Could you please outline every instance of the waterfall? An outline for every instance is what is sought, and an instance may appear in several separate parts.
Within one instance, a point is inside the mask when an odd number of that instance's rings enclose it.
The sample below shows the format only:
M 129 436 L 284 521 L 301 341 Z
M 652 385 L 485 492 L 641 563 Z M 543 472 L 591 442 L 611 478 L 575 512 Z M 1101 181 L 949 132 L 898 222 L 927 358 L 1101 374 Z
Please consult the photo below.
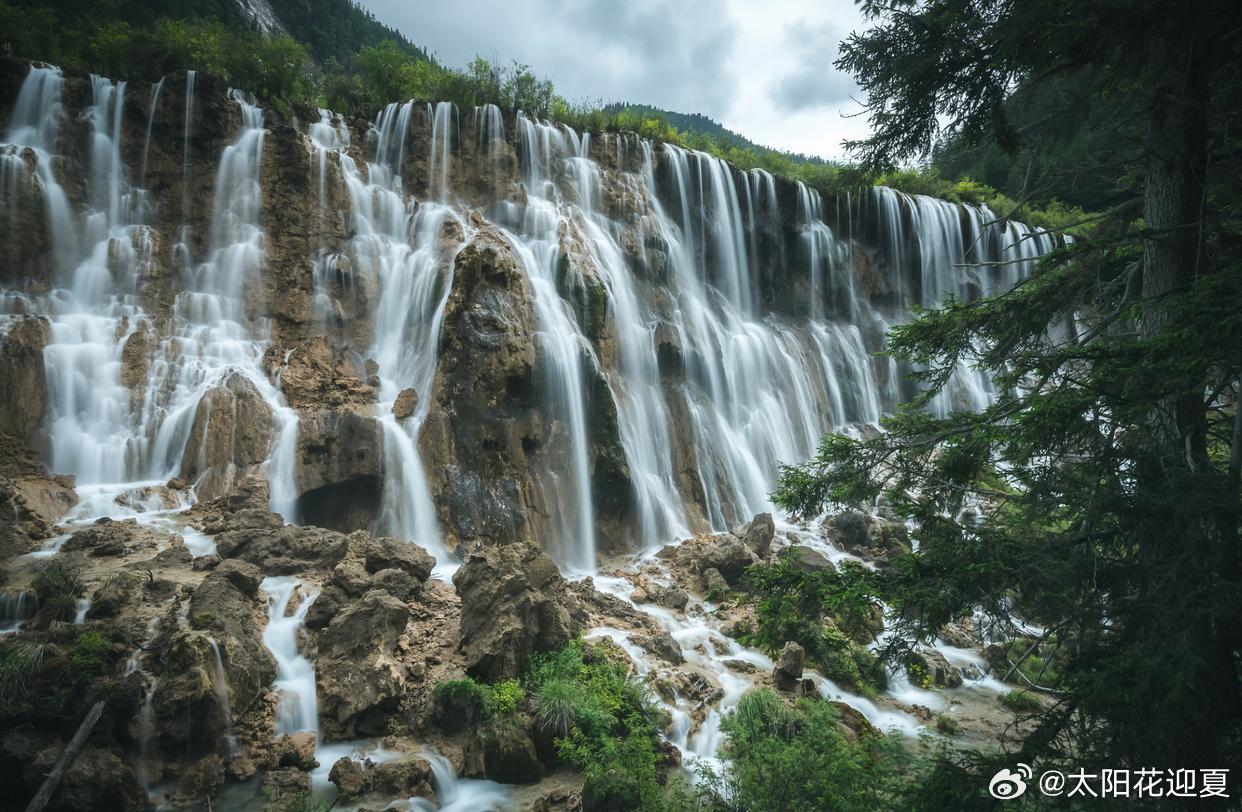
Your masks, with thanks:
M 430 392 L 436 369 L 440 328 L 452 281 L 452 261 L 461 244 L 442 245 L 444 227 L 451 221 L 467 231 L 466 223 L 446 204 L 417 202 L 406 196 L 401 176 L 413 104 L 389 104 L 379 115 L 372 130 L 376 144 L 374 160 L 361 172 L 338 139 L 330 148 L 338 149 L 339 167 L 351 203 L 353 236 L 346 249 L 353 275 L 374 280 L 379 285 L 372 315 L 375 339 L 369 355 L 378 365 L 379 393 L 376 412 L 382 435 L 384 483 L 375 532 L 415 541 L 436 557 L 442 575 L 451 558 L 442 543 L 434 505 L 417 445 L 419 433 L 431 406 Z M 412 414 L 399 418 L 392 413 L 395 400 L 405 390 L 412 390 L 419 400 Z M 434 120 L 448 123 L 452 116 L 451 106 L 439 105 Z M 319 308 L 332 311 L 331 298 L 326 296 Z M 448 138 L 447 123 L 436 130 Z M 326 270 L 320 278 L 327 288 Z M 447 157 L 441 167 L 447 172 Z
M 299 638 L 307 612 L 318 595 L 317 591 L 309 590 L 298 579 L 288 576 L 268 576 L 259 584 L 268 604 L 268 622 L 263 632 L 262 641 L 277 663 L 277 676 L 273 686 L 279 697 L 276 715 L 276 736 L 306 731 L 319 733 L 314 665 L 301 653 Z M 290 605 L 296 596 L 300 596 L 300 601 L 290 615 Z
M 903 367 L 878 354 L 886 328 L 909 318 L 913 307 L 998 293 L 1018 283 L 1059 238 L 996 219 L 989 210 L 876 188 L 826 204 L 817 191 L 692 150 L 609 133 L 600 138 L 518 114 L 508 138 L 500 109 L 406 102 L 386 105 L 369 129 L 363 165 L 346 120 L 324 109 L 306 129 L 311 197 L 306 227 L 310 323 L 340 346 L 367 336 L 348 350 L 373 365 L 383 484 L 370 530 L 414 541 L 434 553 L 442 576 L 453 564 L 441 538 L 432 482 L 441 472 L 425 470 L 418 443 L 435 401 L 438 352 L 457 252 L 475 236 L 480 213 L 508 240 L 531 294 L 547 469 L 531 472 L 547 502 L 548 548 L 566 569 L 589 572 L 597 562 L 597 530 L 645 549 L 698 532 L 729 529 L 773 507 L 768 495 L 782 464 L 805 460 L 826 431 L 872 422 L 915 393 Z M 296 521 L 298 418 L 263 365 L 273 334 L 263 266 L 270 261 L 262 218 L 266 115 L 245 93 L 229 91 L 243 124 L 219 156 L 210 203 L 191 200 L 196 76 L 187 72 L 182 133 L 183 218 L 171 252 L 150 215 L 160 204 L 145 188 L 163 79 L 151 85 L 141 144 L 123 144 L 127 85 L 94 75 L 86 114 L 66 117 L 58 68 L 32 68 L 19 93 L 0 157 L 0 196 L 14 204 L 38 190 L 55 250 L 50 292 L 5 291 L 0 318 L 29 314 L 47 316 L 52 338 L 43 351 L 49 398 L 46 445 L 51 469 L 74 475 L 90 498 L 74 517 L 107 512 L 118 491 L 185 475 L 198 495 L 227 492 L 255 461 L 207 462 L 188 445 L 196 421 L 205 422 L 213 388 L 243 386 L 257 392 L 273 416 L 265 472 L 274 512 Z M 630 484 L 629 508 L 619 529 L 596 520 L 595 459 L 615 452 Z M 937 412 L 987 406 L 997 395 L 988 378 L 965 362 L 931 406 Z M 61 143 L 66 133 L 90 130 L 80 204 L 71 207 L 53 169 L 79 155 Z M 189 239 L 191 206 L 211 205 L 204 245 Z M 171 309 L 150 290 L 160 271 L 170 272 Z M 348 197 L 349 223 L 336 210 L 339 189 Z M 187 536 L 195 551 L 211 549 L 209 541 Z
M 413 798 L 403 801 L 396 801 L 387 808 L 394 809 L 403 809 L 409 812 L 495 812 L 506 807 L 510 794 L 509 787 L 489 780 L 462 779 L 457 776 L 449 760 L 437 752 L 425 749 L 420 754 L 428 763 L 431 768 L 436 797 L 435 803 L 423 798 Z
M 230 755 L 235 754 L 238 748 L 237 740 L 233 733 L 230 698 L 231 694 L 227 673 L 224 666 L 217 641 L 214 637 L 207 637 L 213 655 L 210 670 L 213 686 L 220 706 L 225 729 L 225 739 L 227 750 Z
M 559 230 L 563 205 L 551 175 L 552 161 L 565 156 L 580 156 L 580 144 L 574 131 L 537 122 L 518 114 L 523 179 L 528 199 L 519 233 L 506 232 L 531 285 L 541 347 L 547 357 L 548 390 L 552 394 L 551 411 L 568 431 L 572 500 L 563 505 L 559 518 L 558 538 L 562 540 L 560 562 L 574 570 L 590 570 L 595 566 L 596 546 L 587 431 L 584 367 L 599 367 L 592 348 L 579 329 L 569 303 L 562 298 L 557 287 L 557 269 L 560 252 Z
M 5 592 L 0 592 L 0 636 L 19 632 L 33 615 L 33 608 L 29 593 L 23 590 L 15 593 Z
M 137 734 L 139 751 L 136 768 L 136 778 L 144 793 L 148 794 L 153 780 L 159 776 L 153 774 L 151 761 L 152 757 L 152 745 L 155 741 L 156 735 L 154 722 L 153 703 L 155 692 L 158 686 L 158 680 L 152 679 L 149 683 L 137 719 Z

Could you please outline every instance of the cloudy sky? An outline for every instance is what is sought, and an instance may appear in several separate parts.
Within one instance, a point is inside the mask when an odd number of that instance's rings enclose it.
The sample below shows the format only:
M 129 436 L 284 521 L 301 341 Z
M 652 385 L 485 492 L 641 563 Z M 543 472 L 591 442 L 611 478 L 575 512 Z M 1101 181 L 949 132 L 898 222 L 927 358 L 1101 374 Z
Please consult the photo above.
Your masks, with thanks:
M 479 55 L 501 61 L 518 60 L 554 82 L 560 94 L 574 101 L 589 100 L 641 102 L 672 111 L 703 113 L 760 144 L 832 158 L 843 156 L 842 140 L 866 135 L 866 121 L 854 99 L 860 98 L 852 79 L 832 68 L 839 40 L 862 24 L 852 0 L 566 0 L 473 0 L 464 4 L 399 0 L 361 0 L 361 4 L 447 65 L 460 66 Z

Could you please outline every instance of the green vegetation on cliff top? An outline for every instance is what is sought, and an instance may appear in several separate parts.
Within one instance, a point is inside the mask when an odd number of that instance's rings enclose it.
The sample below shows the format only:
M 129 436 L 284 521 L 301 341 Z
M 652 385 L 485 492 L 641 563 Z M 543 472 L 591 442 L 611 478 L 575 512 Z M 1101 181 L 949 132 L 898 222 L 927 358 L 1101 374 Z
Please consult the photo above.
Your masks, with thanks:
M 389 102 L 406 99 L 450 101 L 464 107 L 493 103 L 509 114 L 518 110 L 588 132 L 637 132 L 640 136 L 721 157 L 743 170 L 760 169 L 802 182 L 826 195 L 878 184 L 959 202 L 988 205 L 998 216 L 1011 217 L 1037 227 L 1066 228 L 1084 219 L 1081 211 L 1046 195 L 1038 207 L 1020 204 L 1010 195 L 965 177 L 951 181 L 933 166 L 879 173 L 759 146 L 700 115 L 673 113 L 642 105 L 570 101 L 559 95 L 550 81 L 537 76 L 529 66 L 477 58 L 462 69 L 448 67 L 347 0 L 271 0 L 270 5 L 285 31 L 260 33 L 231 0 L 109 0 L 97 3 L 84 0 L 0 0 L 0 54 L 49 62 L 120 79 L 154 81 L 168 73 L 186 68 L 219 75 L 279 112 L 310 117 L 317 106 L 368 119 Z

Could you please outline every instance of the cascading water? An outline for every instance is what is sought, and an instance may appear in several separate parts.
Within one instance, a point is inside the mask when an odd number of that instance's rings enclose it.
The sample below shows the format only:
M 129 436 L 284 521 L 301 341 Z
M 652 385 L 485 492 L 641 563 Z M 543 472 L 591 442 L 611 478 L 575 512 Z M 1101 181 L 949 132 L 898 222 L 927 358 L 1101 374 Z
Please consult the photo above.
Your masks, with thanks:
M 444 226 L 451 221 L 467 231 L 466 224 L 448 205 L 417 201 L 406 196 L 401 175 L 413 104 L 391 104 L 378 116 L 374 129 L 375 157 L 361 173 L 339 139 L 325 149 L 338 149 L 338 161 L 351 206 L 354 235 L 346 249 L 353 275 L 374 280 L 378 288 L 373 318 L 375 340 L 369 355 L 378 365 L 379 390 L 376 411 L 383 437 L 383 492 L 375 532 L 415 541 L 436 556 L 441 576 L 447 573 L 451 558 L 443 546 L 430 491 L 417 446 L 419 433 L 430 408 L 430 391 L 436 368 L 440 327 L 452 280 L 452 260 L 461 243 L 444 245 Z M 449 139 L 452 106 L 437 106 L 433 138 Z M 394 402 L 408 390 L 419 400 L 409 415 L 394 415 Z M 447 156 L 432 180 L 447 194 Z M 333 310 L 329 296 L 319 308 Z M 446 157 L 448 145 L 439 148 Z
M 563 565 L 576 570 L 589 570 L 595 566 L 596 548 L 587 429 L 584 366 L 599 366 L 592 349 L 578 327 L 571 308 L 558 291 L 559 229 L 564 205 L 550 173 L 553 161 L 565 155 L 581 155 L 581 144 L 573 130 L 535 122 L 519 114 L 518 120 L 523 179 L 528 197 L 519 233 L 507 233 L 531 285 L 542 350 L 547 358 L 548 389 L 552 394 L 551 412 L 563 423 L 569 437 L 570 483 L 559 519 L 560 558 Z
M 289 576 L 265 577 L 259 586 L 268 603 L 268 622 L 262 636 L 262 641 L 277 663 L 277 675 L 274 686 L 279 697 L 276 715 L 276 735 L 308 731 L 318 734 L 319 730 L 314 666 L 301 652 L 299 638 L 307 613 L 319 592 L 309 589 L 297 579 Z M 290 606 L 296 596 L 298 603 L 291 613 Z
M 225 729 L 224 736 L 227 750 L 230 755 L 236 753 L 238 748 L 237 741 L 232 729 L 231 696 L 231 691 L 218 644 L 214 637 L 209 637 L 208 641 L 213 655 L 210 670 L 213 686 L 220 706 Z
M 452 569 L 418 442 L 433 405 L 439 343 L 457 254 L 482 228 L 453 184 L 473 146 L 489 198 L 480 208 L 509 241 L 531 292 L 550 446 L 553 537 L 547 540 L 566 569 L 590 573 L 598 561 L 592 469 L 597 415 L 615 406 L 616 430 L 634 498 L 627 531 L 634 545 L 647 549 L 706 529 L 724 530 L 772 508 L 768 495 L 780 464 L 806 459 L 825 432 L 854 423 L 873 423 L 903 398 L 899 368 L 874 358 L 886 325 L 907 319 L 912 306 L 997 293 L 1017 283 L 1059 239 L 994 220 L 989 211 L 876 188 L 828 216 L 819 193 L 802 185 L 778 200 L 776 179 L 762 171 L 739 172 L 717 157 L 629 137 L 596 138 L 518 115 L 512 136 L 522 189 L 505 176 L 512 155 L 500 109 L 488 105 L 464 116 L 448 102 L 426 107 L 425 169 L 406 157 L 419 104 L 387 105 L 372 126 L 373 158 L 360 166 L 345 120 L 326 111 L 309 127 L 310 193 L 318 223 L 308 221 L 310 320 L 335 340 L 352 335 L 349 318 L 365 318 L 366 345 L 348 348 L 376 363 L 374 416 L 382 436 L 382 489 L 372 531 L 415 541 L 436 555 L 440 576 Z M 256 293 L 269 260 L 261 216 L 265 126 L 263 111 L 239 92 L 230 94 L 243 125 L 219 158 L 208 231 L 191 241 L 189 179 L 202 156 L 194 154 L 195 76 L 185 77 L 182 225 L 170 256 L 155 256 L 156 201 L 145 191 L 155 107 L 173 89 L 152 85 L 139 173 L 123 162 L 125 84 L 93 77 L 87 176 L 76 212 L 53 170 L 64 154 L 60 71 L 33 67 L 19 95 L 0 157 L 0 193 L 7 204 L 38 191 L 55 250 L 51 293 L 4 291 L 0 323 L 31 313 L 48 317 L 48 461 L 57 472 L 77 474 L 82 503 L 71 519 L 135 515 L 145 522 L 177 508 L 121 508 L 114 502 L 119 490 L 160 484 L 190 468 L 199 487 L 229 491 L 235 470 L 186 459 L 191 432 L 212 388 L 237 385 L 253 389 L 273 415 L 270 453 L 264 465 L 274 511 L 295 520 L 298 418 L 262 365 L 272 329 Z M 715 675 L 723 696 L 696 727 L 694 709 L 680 695 L 670 704 L 672 739 L 687 756 L 714 759 L 721 743 L 720 719 L 753 684 L 723 664 L 739 658 L 767 671 L 773 663 L 721 635 L 702 605 L 684 618 L 643 603 L 676 640 L 691 666 Z M 278 662 L 276 732 L 318 731 L 315 672 L 298 639 L 315 591 L 293 577 L 263 580 L 269 616 L 262 640 Z M 440 756 L 430 756 L 442 809 L 503 804 L 506 791 L 490 783 L 460 781 Z M 782 307 L 766 277 L 788 199 L 797 200 L 790 231 L 800 238 L 785 260 L 807 286 Z M 986 378 L 964 365 L 934 409 L 979 408 L 995 396 Z M 916 729 L 910 719 L 815 678 L 823 695 L 844 699 L 881 728 Z M 176 277 L 171 309 L 157 313 L 142 285 L 153 264 L 172 258 Z M 124 352 L 134 336 L 147 337 L 147 363 L 138 382 L 123 380 Z M 212 682 L 229 725 L 229 692 L 220 647 L 212 640 Z M 152 682 L 138 722 L 144 786 L 150 757 Z M 874 280 L 855 267 L 856 238 L 878 249 Z M 647 661 L 623 631 L 597 628 L 631 654 L 641 671 Z M 348 199 L 349 222 L 343 238 L 333 202 L 338 180 Z M 209 537 L 181 531 L 194 556 L 216 550 Z M 366 313 L 343 306 L 342 291 L 365 290 Z M 4 632 L 25 619 L 26 607 L 4 605 Z M 600 578 L 596 585 L 627 600 L 633 588 Z M 940 646 L 948 659 L 974 665 L 971 653 Z M 602 288 L 607 318 L 587 307 Z M 898 681 L 894 689 L 922 700 L 918 690 Z M 617 212 L 620 187 L 634 211 Z M 401 175 L 416 164 L 420 170 L 408 185 Z M 42 554 L 55 555 L 61 535 Z

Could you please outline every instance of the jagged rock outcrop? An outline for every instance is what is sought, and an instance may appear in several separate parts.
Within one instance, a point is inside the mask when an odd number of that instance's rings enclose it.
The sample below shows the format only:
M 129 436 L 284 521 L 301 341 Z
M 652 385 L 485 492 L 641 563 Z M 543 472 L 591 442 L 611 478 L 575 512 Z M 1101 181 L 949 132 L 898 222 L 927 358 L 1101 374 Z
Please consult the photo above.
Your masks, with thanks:
M 241 715 L 260 698 L 275 675 L 275 663 L 262 642 L 262 626 L 264 622 L 258 588 L 262 575 L 258 567 L 238 559 L 225 559 L 195 588 L 190 603 L 188 615 L 192 628 L 206 633 L 216 640 L 224 669 L 228 678 L 232 714 Z
M 238 478 L 254 466 L 260 465 L 268 458 L 272 441 L 273 423 L 272 411 L 252 382 L 240 373 L 232 373 L 219 385 L 207 390 L 198 404 L 183 457 L 180 476 L 193 485 L 200 498 L 211 499 L 231 491 Z
M 554 649 L 568 642 L 576 631 L 572 609 L 575 603 L 554 562 L 534 544 L 514 544 L 496 548 L 485 548 L 470 554 L 452 579 L 461 599 L 460 648 L 465 658 L 466 670 L 473 676 L 490 682 L 520 676 L 533 654 Z
M 346 605 L 318 636 L 317 676 L 322 725 L 327 739 L 339 739 L 362 735 L 374 735 L 386 732 L 387 718 L 395 709 L 407 679 L 406 666 L 395 653 L 410 617 L 410 612 L 405 603 L 384 591 L 375 589 Z
M 874 562 L 879 566 L 886 566 L 893 558 L 910 551 L 909 533 L 905 525 L 855 511 L 848 511 L 829 517 L 823 524 L 830 537 L 842 548 Z
M 35 438 L 42 423 L 47 407 L 47 383 L 43 352 L 51 337 L 48 320 L 38 317 L 27 317 L 14 320 L 0 337 L 0 391 L 5 394 L 0 399 L 0 433 L 8 433 L 18 437 Z
M 481 540 L 493 544 L 535 539 L 551 510 L 530 475 L 544 467 L 544 456 L 556 450 L 548 447 L 548 430 L 538 410 L 537 350 L 532 294 L 518 259 L 503 237 L 479 219 L 470 224 L 481 230 L 453 259 L 453 285 L 445 309 L 438 369 L 431 393 L 430 411 L 419 441 L 443 527 L 451 543 Z

